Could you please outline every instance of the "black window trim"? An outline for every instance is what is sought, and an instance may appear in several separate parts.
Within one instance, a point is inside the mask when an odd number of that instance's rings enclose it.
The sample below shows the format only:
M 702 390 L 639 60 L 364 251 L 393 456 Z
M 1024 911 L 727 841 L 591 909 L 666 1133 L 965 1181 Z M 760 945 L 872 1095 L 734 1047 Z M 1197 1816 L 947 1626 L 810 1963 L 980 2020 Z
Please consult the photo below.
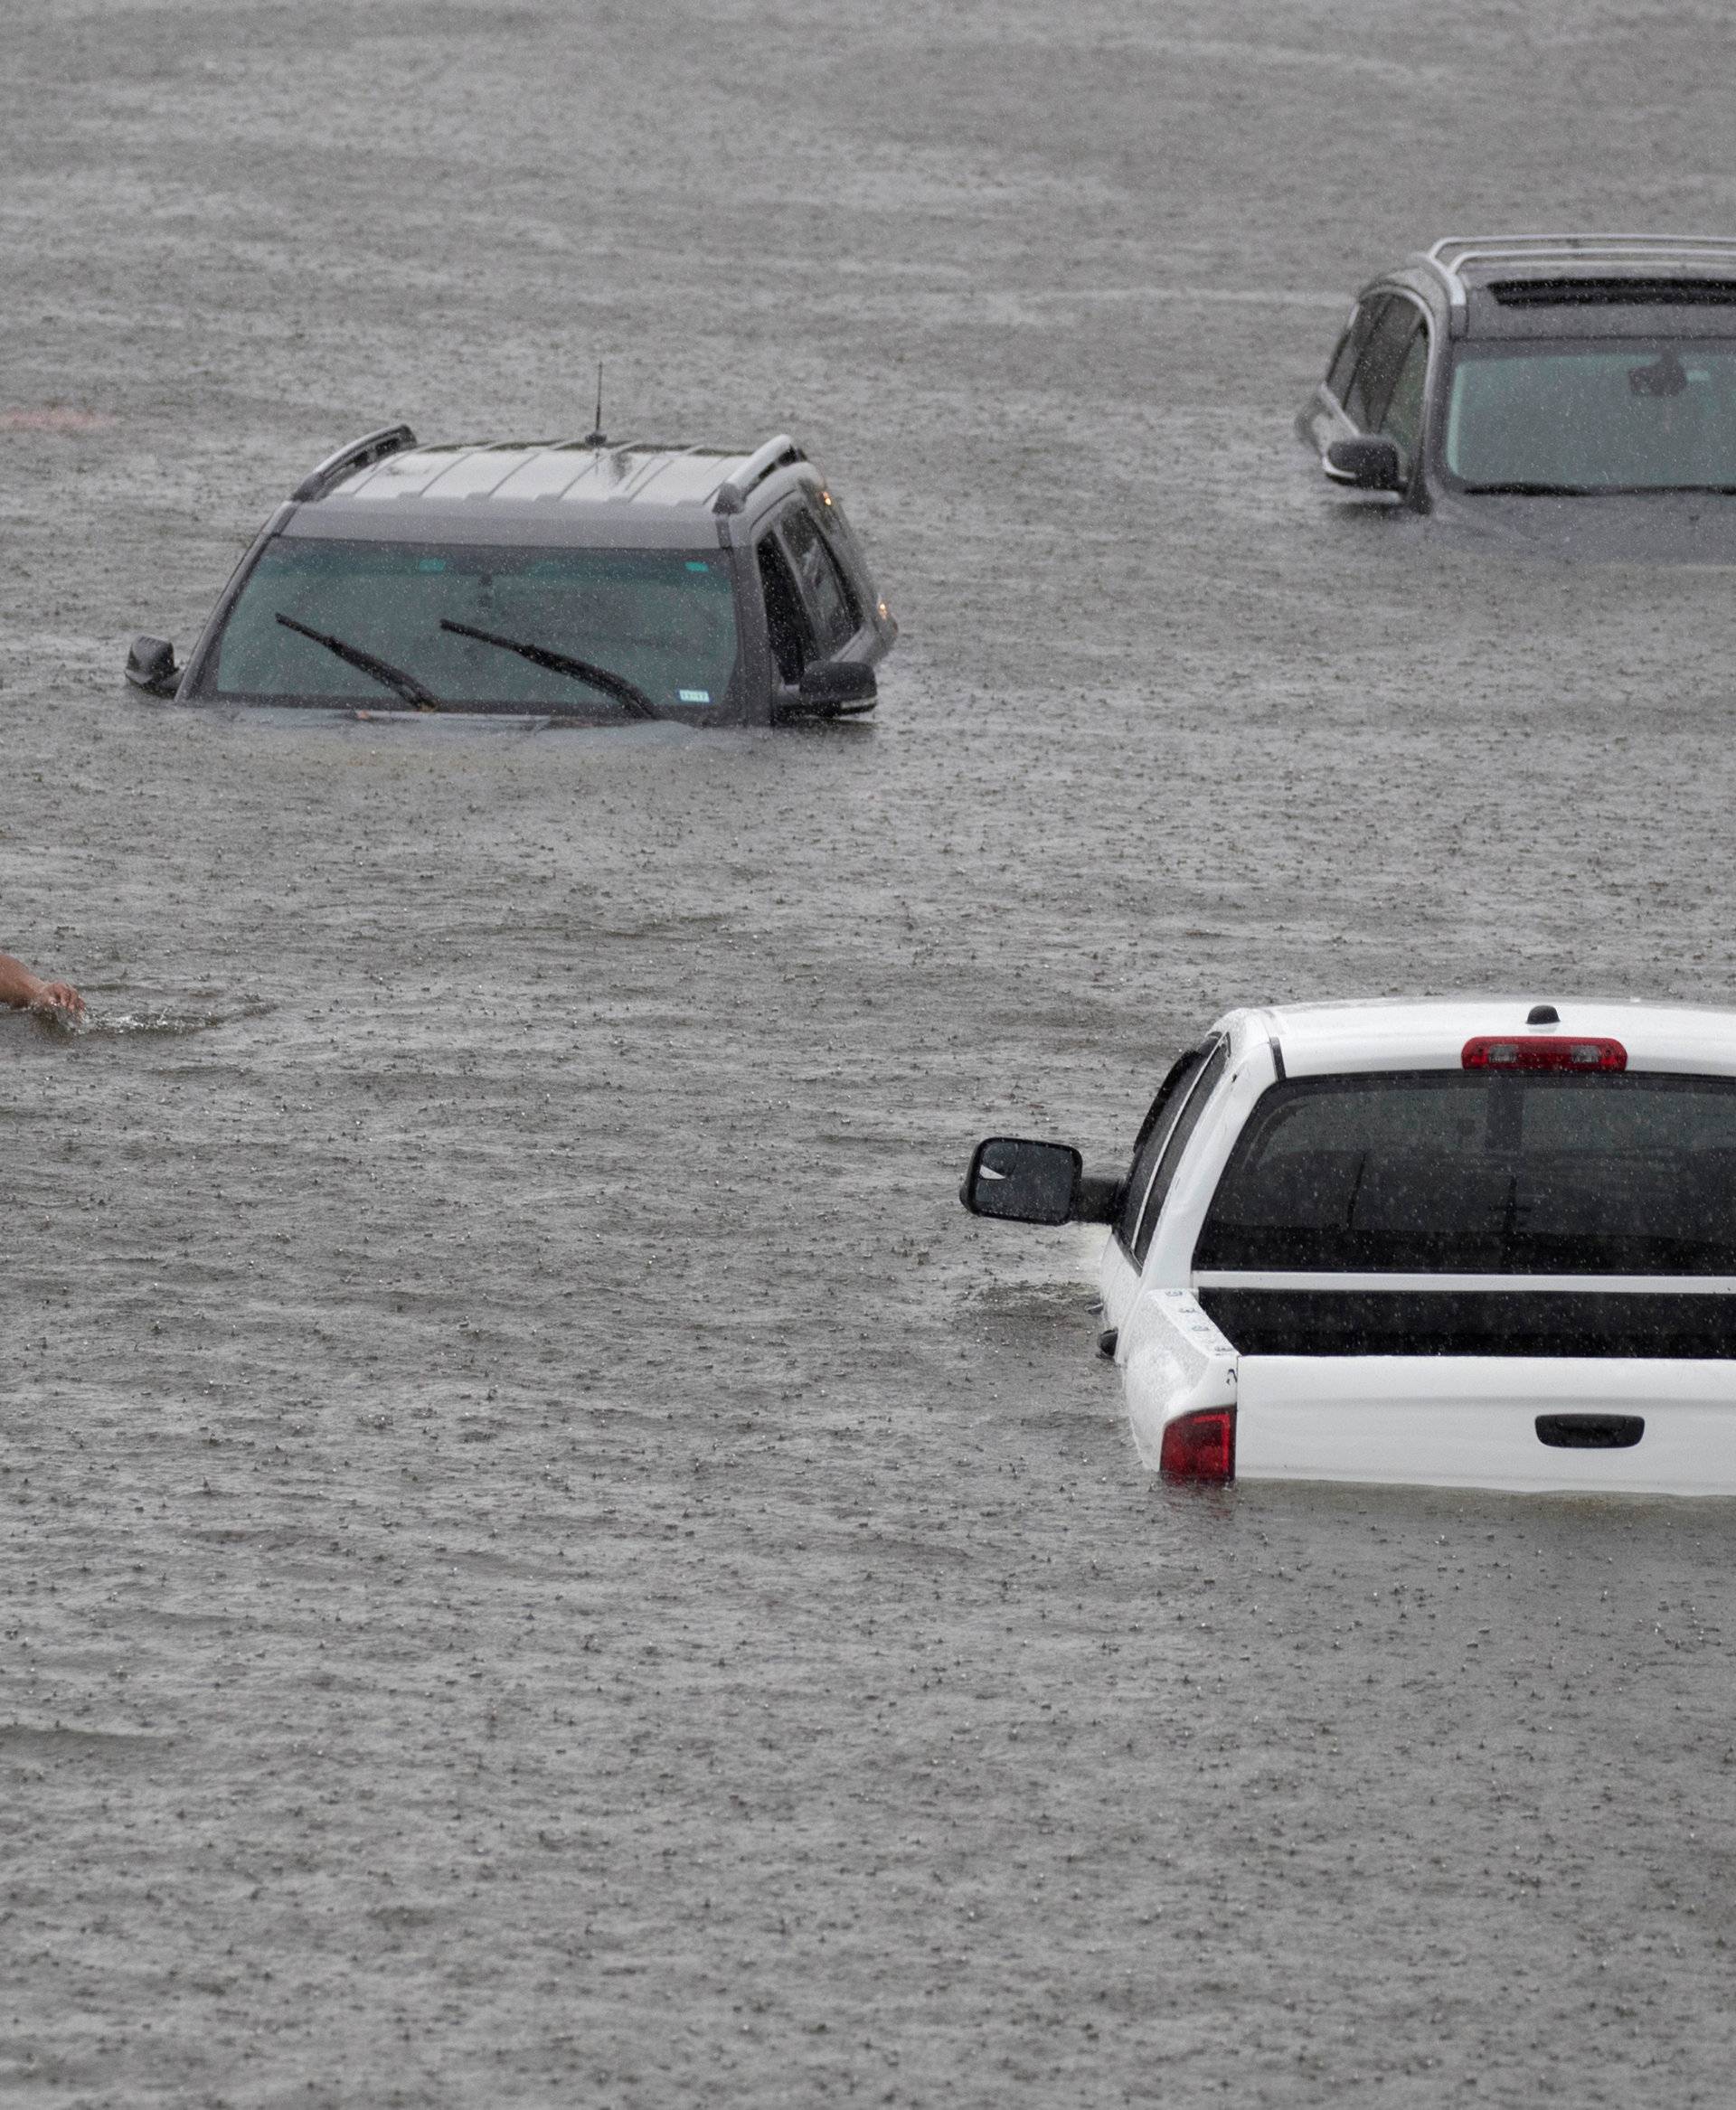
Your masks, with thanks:
M 1181 1060 L 1195 1063 L 1184 1088 L 1175 1090 L 1173 1108 L 1132 1220 L 1132 1241 L 1122 1237 L 1119 1219 L 1114 1231 L 1115 1241 L 1136 1268 L 1142 1268 L 1151 1243 L 1147 1239 L 1143 1254 L 1139 1248 L 1153 1190 L 1176 1132 L 1194 1099 L 1202 1081 L 1218 1053 L 1228 1051 L 1228 1035 L 1214 1034 Z M 1164 1112 L 1161 1093 L 1143 1127 L 1134 1157 L 1150 1138 Z
M 1177 1090 L 1203 1068 L 1209 1050 L 1209 1041 L 1186 1050 L 1176 1057 L 1165 1075 L 1136 1135 L 1130 1155 L 1127 1179 L 1129 1187 L 1141 1157 L 1158 1124 L 1174 1112 Z M 1127 1216 L 1127 1197 L 1124 1196 L 1122 1207 L 1118 1211 L 1112 1233 L 1116 1241 L 1131 1258 L 1131 1246 L 1120 1229 Z

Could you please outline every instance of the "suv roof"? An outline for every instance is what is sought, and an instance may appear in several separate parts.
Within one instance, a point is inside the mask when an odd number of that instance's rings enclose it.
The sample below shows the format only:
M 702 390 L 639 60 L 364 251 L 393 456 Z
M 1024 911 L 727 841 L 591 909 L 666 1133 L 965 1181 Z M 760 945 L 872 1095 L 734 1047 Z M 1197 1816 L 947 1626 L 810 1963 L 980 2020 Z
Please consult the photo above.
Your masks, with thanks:
M 580 439 L 559 441 L 496 440 L 420 445 L 407 425 L 370 433 L 326 458 L 293 492 L 293 533 L 364 537 L 462 533 L 471 540 L 489 540 L 505 532 L 514 540 L 657 542 L 718 542 L 721 522 L 743 511 L 750 495 L 782 472 L 805 466 L 806 452 L 784 433 L 751 449 Z
M 1704 327 L 1688 310 L 1715 305 L 1736 306 L 1736 238 L 1616 234 L 1448 236 L 1410 259 L 1409 273 L 1446 297 L 1452 335 L 1558 334 L 1562 308 L 1575 309 L 1577 325 L 1588 320 L 1587 311 L 1610 313 L 1623 333 Z M 1643 321 L 1630 313 L 1637 307 L 1653 311 Z

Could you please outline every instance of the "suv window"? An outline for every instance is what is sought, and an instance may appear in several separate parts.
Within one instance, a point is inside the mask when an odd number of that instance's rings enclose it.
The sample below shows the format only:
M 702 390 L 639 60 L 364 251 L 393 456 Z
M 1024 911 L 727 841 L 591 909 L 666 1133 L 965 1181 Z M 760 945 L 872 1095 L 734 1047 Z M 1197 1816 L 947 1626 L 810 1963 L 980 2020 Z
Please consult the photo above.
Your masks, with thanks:
M 1449 475 L 1477 487 L 1518 483 L 1580 492 L 1616 487 L 1727 487 L 1736 483 L 1736 342 L 1708 338 L 1669 342 L 1551 339 L 1457 346 L 1445 429 L 1445 466 Z
M 1137 1264 L 1144 1264 L 1160 1213 L 1182 1155 L 1228 1061 L 1228 1041 L 1221 1039 L 1202 1053 L 1205 1056 L 1176 1091 L 1175 1116 L 1156 1123 L 1147 1142 L 1147 1155 L 1153 1168 L 1143 1182 L 1143 1192 L 1128 1196 L 1136 1210 L 1131 1239 L 1125 1239 Z
M 1420 323 L 1420 311 L 1410 301 L 1395 296 L 1387 301 L 1367 339 L 1344 400 L 1344 407 L 1351 419 L 1365 431 L 1378 430 L 1394 387 L 1412 331 Z
M 788 685 L 797 683 L 805 668 L 816 657 L 813 633 L 788 561 L 776 538 L 768 532 L 757 545 L 757 560 L 765 603 L 769 642 L 778 677 Z
M 1736 1275 L 1736 1079 L 1652 1073 L 1498 1075 L 1431 1071 L 1288 1080 L 1268 1090 L 1249 1119 L 1214 1197 L 1194 1255 L 1195 1269 Z
M 723 704 L 734 675 L 738 648 L 731 556 L 719 550 L 512 547 L 278 535 L 265 547 L 241 588 L 199 676 L 201 694 L 267 702 L 280 697 L 328 700 L 335 706 L 382 701 L 385 685 L 279 620 L 279 616 L 361 646 L 409 673 L 456 709 L 477 703 L 540 711 L 597 707 L 599 692 L 579 677 L 538 666 L 515 653 L 441 628 L 451 620 L 590 662 L 633 682 L 659 707 Z
M 1350 380 L 1372 327 L 1388 303 L 1390 297 L 1382 297 L 1360 306 L 1342 336 L 1328 369 L 1326 387 L 1341 404 L 1345 401 Z
M 1429 353 L 1429 338 L 1426 327 L 1419 322 L 1405 349 L 1389 401 L 1381 420 L 1379 430 L 1397 442 L 1408 465 L 1415 462 L 1421 429 L 1424 402 L 1424 389 Z
M 876 597 L 862 544 L 836 496 L 827 491 L 816 515 L 834 556 L 838 561 L 860 623 L 863 614 L 873 606 Z
M 860 620 L 836 562 L 805 507 L 796 507 L 785 514 L 779 523 L 795 564 L 797 580 L 823 657 L 840 649 L 854 633 Z

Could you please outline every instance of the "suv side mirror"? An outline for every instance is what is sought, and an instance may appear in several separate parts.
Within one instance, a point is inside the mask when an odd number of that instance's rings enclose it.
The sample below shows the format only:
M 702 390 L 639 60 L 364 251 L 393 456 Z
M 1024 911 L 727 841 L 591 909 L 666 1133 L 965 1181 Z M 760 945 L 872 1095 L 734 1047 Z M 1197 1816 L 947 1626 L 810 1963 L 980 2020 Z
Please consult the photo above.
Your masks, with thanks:
M 173 645 L 168 641 L 147 636 L 141 636 L 136 638 L 128 653 L 125 668 L 125 679 L 133 686 L 153 695 L 170 696 L 174 694 L 180 673 L 175 664 Z
M 1057 1225 L 1075 1220 L 1082 1167 L 1080 1154 L 1071 1146 L 1011 1137 L 993 1137 L 981 1142 L 975 1150 L 959 1196 L 966 1210 L 979 1216 L 1044 1225 Z
M 873 667 L 859 663 L 835 660 L 817 662 L 803 671 L 798 691 L 802 704 L 820 715 L 873 702 L 877 698 L 877 681 Z
M 1385 436 L 1372 435 L 1341 438 L 1331 443 L 1326 450 L 1322 464 L 1326 477 L 1337 484 L 1363 490 L 1398 493 L 1404 485 L 1404 460 L 1396 441 Z

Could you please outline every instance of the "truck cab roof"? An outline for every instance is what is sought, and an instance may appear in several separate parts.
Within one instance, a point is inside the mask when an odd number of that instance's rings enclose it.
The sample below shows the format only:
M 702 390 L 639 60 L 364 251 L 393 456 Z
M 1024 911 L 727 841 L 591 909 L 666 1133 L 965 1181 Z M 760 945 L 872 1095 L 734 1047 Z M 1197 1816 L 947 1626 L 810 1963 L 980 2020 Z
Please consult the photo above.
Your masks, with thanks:
M 1240 1008 L 1225 1014 L 1212 1030 L 1229 1036 L 1232 1062 L 1253 1047 L 1271 1045 L 1286 1074 L 1297 1076 L 1385 1070 L 1460 1068 L 1466 1042 L 1480 1036 L 1501 1035 L 1613 1040 L 1622 1045 L 1628 1069 L 1736 1075 L 1736 1012 L 1653 1002 L 1561 999 L 1557 1004 L 1540 995 L 1494 994 L 1439 1000 L 1391 1000 L 1325 1003 Z M 1552 1021 L 1533 1023 L 1532 1014 L 1542 1007 L 1556 1013 Z

